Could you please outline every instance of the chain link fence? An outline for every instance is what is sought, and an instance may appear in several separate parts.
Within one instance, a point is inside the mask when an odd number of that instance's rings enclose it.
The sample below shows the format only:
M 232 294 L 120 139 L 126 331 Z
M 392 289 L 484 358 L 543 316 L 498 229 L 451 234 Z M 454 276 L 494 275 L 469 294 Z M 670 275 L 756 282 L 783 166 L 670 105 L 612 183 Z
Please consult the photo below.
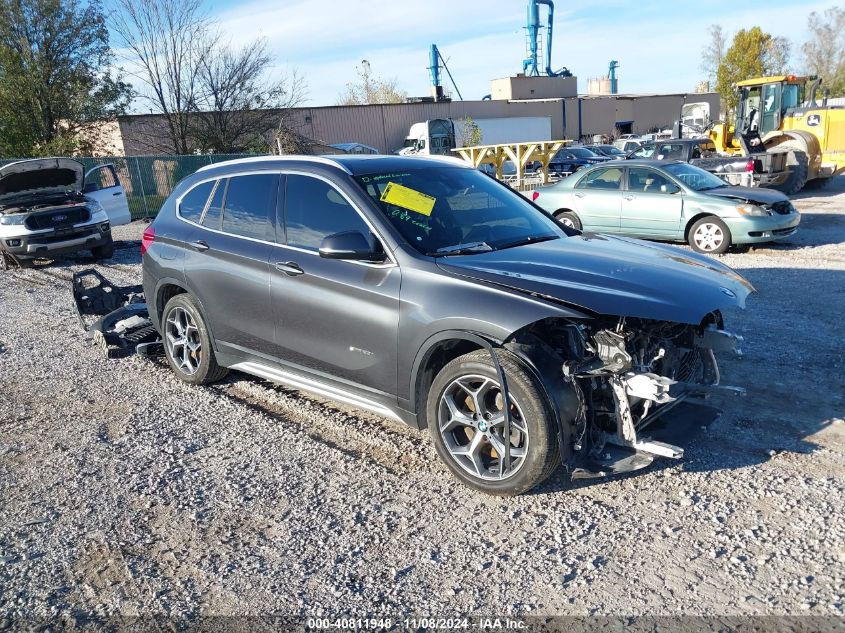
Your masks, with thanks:
M 210 154 L 208 155 L 165 155 L 94 157 L 71 157 L 84 165 L 86 172 L 99 165 L 112 164 L 126 194 L 129 208 L 133 220 L 156 217 L 164 201 L 182 179 L 206 165 L 248 156 L 244 154 Z M 95 180 L 103 177 L 103 171 L 100 170 L 91 175 Z M 20 159 L 0 159 L 0 166 Z M 97 182 L 102 187 L 111 183 Z

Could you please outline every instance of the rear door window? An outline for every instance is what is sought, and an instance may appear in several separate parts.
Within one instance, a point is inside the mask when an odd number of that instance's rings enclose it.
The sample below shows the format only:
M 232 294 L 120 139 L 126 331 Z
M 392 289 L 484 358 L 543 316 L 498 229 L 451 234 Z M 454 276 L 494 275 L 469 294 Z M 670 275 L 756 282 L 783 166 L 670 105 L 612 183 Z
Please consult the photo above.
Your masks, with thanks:
M 189 191 L 181 200 L 179 204 L 179 214 L 185 219 L 194 222 L 199 222 L 210 194 L 215 185 L 215 181 L 209 181 L 200 184 Z
M 370 237 L 370 229 L 356 210 L 334 187 L 319 179 L 307 176 L 291 174 L 287 176 L 285 199 L 285 225 L 288 245 L 310 250 L 317 251 L 326 236 L 345 231 L 359 231 L 366 237 Z
M 606 169 L 601 169 L 588 173 L 575 187 L 581 189 L 619 190 L 622 176 L 622 168 L 608 168 Z
M 256 239 L 267 240 L 272 238 L 272 218 L 274 214 L 279 181 L 279 174 L 253 174 L 229 178 L 223 212 L 222 231 L 234 235 Z

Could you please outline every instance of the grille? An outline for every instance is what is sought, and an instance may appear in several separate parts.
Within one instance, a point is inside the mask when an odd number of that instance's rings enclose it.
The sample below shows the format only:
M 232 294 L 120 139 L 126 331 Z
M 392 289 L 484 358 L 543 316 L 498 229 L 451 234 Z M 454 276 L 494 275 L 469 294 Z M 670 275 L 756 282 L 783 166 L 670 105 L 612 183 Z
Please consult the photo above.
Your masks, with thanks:
M 789 214 L 792 210 L 792 204 L 788 201 L 780 201 L 782 202 L 777 202 L 771 205 L 772 210 L 779 214 L 785 215 Z
M 77 207 L 77 208 L 62 210 L 55 210 L 50 212 L 37 214 L 30 216 L 26 221 L 26 226 L 31 230 L 37 230 L 51 228 L 59 228 L 68 227 L 90 219 L 90 211 L 85 207 Z

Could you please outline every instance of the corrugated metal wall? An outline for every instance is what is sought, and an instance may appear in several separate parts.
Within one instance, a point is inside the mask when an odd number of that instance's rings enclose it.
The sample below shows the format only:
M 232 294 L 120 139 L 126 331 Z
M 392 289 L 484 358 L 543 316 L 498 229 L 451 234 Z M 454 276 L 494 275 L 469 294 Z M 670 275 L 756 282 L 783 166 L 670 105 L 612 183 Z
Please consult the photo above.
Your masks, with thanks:
M 302 126 L 302 131 L 312 137 L 328 144 L 355 141 L 370 145 L 388 153 L 401 147 L 411 125 L 416 122 L 437 118 L 449 118 L 458 119 L 470 116 L 476 119 L 489 118 L 546 116 L 551 118 L 552 134 L 555 138 L 562 138 L 564 133 L 562 105 L 560 101 L 518 102 L 488 101 L 455 101 L 446 103 L 425 103 L 309 108 L 296 109 L 291 118 Z
M 314 140 L 327 144 L 357 142 L 372 146 L 388 153 L 400 148 L 411 125 L 416 122 L 437 118 L 461 119 L 470 116 L 476 119 L 511 117 L 550 117 L 553 139 L 573 139 L 594 134 L 614 134 L 616 121 L 635 120 L 634 132 L 644 133 L 653 128 L 668 128 L 678 119 L 683 102 L 709 101 L 714 118 L 718 116 L 719 98 L 715 93 L 702 94 L 629 96 L 521 101 L 456 101 L 444 103 L 420 103 L 355 106 L 332 106 L 294 109 L 289 114 L 290 121 L 302 133 Z M 164 118 L 155 115 L 121 116 L 119 120 L 125 155 L 160 153 L 166 143 L 166 128 Z M 579 102 L 581 111 L 579 122 Z

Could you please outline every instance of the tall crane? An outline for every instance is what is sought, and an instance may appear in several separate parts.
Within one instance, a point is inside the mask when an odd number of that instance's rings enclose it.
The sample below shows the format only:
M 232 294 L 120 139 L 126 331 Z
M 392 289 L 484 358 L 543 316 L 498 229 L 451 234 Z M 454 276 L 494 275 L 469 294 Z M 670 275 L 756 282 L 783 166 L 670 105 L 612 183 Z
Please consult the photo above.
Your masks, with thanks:
M 527 7 L 527 17 L 526 26 L 528 37 L 529 56 L 523 60 L 523 73 L 527 76 L 538 76 L 542 74 L 538 65 L 540 28 L 542 28 L 540 17 L 540 4 L 548 6 L 546 33 L 545 62 L 544 74 L 551 77 L 561 76 L 568 77 L 573 75 L 565 66 L 556 72 L 551 68 L 551 57 L 552 45 L 554 4 L 552 0 L 529 0 Z

